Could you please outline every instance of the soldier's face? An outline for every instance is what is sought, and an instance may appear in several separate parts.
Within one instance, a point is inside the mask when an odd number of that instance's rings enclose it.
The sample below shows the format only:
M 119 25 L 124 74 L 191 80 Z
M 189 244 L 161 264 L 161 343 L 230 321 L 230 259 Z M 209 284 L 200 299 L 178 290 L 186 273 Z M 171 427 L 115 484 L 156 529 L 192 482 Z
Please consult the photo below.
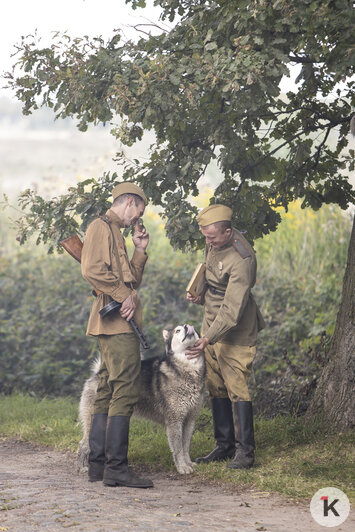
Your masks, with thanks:
M 206 244 L 210 244 L 216 248 L 220 248 L 226 245 L 231 236 L 231 229 L 229 228 L 222 231 L 220 227 L 216 227 L 213 223 L 210 226 L 200 227 L 201 232 L 205 238 Z
M 127 201 L 122 219 L 125 227 L 129 227 L 137 222 L 139 218 L 143 216 L 145 208 L 145 205 L 143 201 L 139 202 L 137 206 L 135 203 L 135 199 L 131 197 Z

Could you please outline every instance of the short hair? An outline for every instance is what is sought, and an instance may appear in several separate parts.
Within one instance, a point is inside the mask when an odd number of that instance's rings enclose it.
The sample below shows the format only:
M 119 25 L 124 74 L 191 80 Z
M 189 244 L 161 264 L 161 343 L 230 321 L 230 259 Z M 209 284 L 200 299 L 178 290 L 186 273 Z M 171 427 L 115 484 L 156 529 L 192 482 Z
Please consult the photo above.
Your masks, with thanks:
M 126 193 L 118 196 L 114 199 L 113 204 L 114 206 L 119 205 L 123 203 L 128 199 L 133 196 L 135 204 L 137 207 L 140 203 L 144 203 L 144 202 L 143 198 L 136 194 L 130 193 Z
M 227 229 L 231 229 L 232 228 L 232 224 L 231 221 L 227 220 L 222 221 L 214 222 L 213 225 L 217 228 L 219 228 L 221 233 L 225 232 Z

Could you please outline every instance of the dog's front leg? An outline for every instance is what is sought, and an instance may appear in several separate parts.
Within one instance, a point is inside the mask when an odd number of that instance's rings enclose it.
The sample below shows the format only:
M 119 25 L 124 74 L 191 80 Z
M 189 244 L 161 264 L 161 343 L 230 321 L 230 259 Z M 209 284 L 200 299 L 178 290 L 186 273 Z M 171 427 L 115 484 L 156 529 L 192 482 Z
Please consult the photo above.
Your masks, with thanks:
M 185 459 L 186 464 L 192 467 L 197 464 L 191 461 L 190 454 L 190 446 L 195 424 L 195 417 L 196 417 L 195 413 L 191 413 L 185 420 L 183 426 L 182 441 L 183 447 L 183 451 Z
M 90 378 L 85 385 L 79 404 L 79 418 L 83 432 L 83 437 L 79 444 L 77 455 L 77 468 L 78 472 L 86 472 L 88 469 L 88 460 L 90 451 L 89 442 L 89 437 L 94 403 L 96 395 L 96 390 L 97 384 L 96 379 Z
M 89 444 L 89 437 L 90 423 L 91 422 L 87 421 L 83 428 L 84 428 L 84 434 L 82 440 L 80 441 L 77 453 L 77 472 L 86 472 L 88 468 L 88 459 L 90 451 Z
M 193 472 L 192 466 L 186 463 L 183 445 L 183 426 L 181 422 L 175 422 L 168 423 L 166 428 L 169 445 L 171 450 L 176 468 L 179 474 L 189 474 Z

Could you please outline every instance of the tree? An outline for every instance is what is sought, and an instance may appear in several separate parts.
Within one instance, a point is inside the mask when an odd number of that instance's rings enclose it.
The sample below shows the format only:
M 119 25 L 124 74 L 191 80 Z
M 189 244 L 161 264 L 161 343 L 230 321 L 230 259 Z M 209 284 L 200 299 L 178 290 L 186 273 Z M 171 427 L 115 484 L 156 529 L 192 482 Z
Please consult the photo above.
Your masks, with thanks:
M 172 21 L 179 15 L 180 19 L 170 31 L 161 30 L 158 35 L 146 35 L 137 42 L 123 42 L 118 32 L 107 43 L 102 39 L 71 39 L 66 35 L 58 35 L 51 47 L 41 48 L 33 37 L 24 38 L 18 48 L 19 60 L 8 77 L 10 86 L 14 88 L 26 115 L 43 104 L 53 108 L 57 117 L 75 117 L 79 119 L 79 129 L 85 131 L 89 123 L 111 122 L 117 115 L 121 121 L 111 132 L 124 144 L 130 146 L 141 139 L 145 130 L 152 130 L 156 136 L 148 161 L 121 161 L 124 167 L 123 180 L 133 180 L 142 186 L 153 203 L 162 207 L 166 221 L 166 231 L 172 243 L 181 249 L 202 245 L 195 220 L 196 210 L 189 198 L 198 194 L 198 183 L 212 159 L 216 161 L 223 177 L 210 202 L 224 202 L 234 208 L 234 225 L 247 230 L 251 241 L 276 229 L 280 219 L 277 208 L 301 197 L 304 205 L 317 209 L 324 203 L 335 203 L 344 209 L 354 202 L 355 195 L 346 174 L 354 169 L 354 150 L 347 149 L 355 99 L 353 74 L 355 61 L 352 2 L 348 0 L 223 0 L 202 2 L 198 0 L 155 0 L 162 9 L 162 18 Z M 56 245 L 68 232 L 84 230 L 88 222 L 100 211 L 106 208 L 110 190 L 118 175 L 105 174 L 101 179 L 84 181 L 60 198 L 46 201 L 27 190 L 20 199 L 23 207 L 29 209 L 19 221 L 19 238 L 23 243 L 31 232 L 40 230 L 38 238 Z M 279 84 L 290 68 L 298 66 L 297 90 L 281 94 Z M 125 0 L 135 8 L 145 6 L 145 0 Z
M 330 426 L 334 425 L 341 430 L 355 426 L 354 396 L 355 392 L 355 302 L 355 224 L 354 222 L 349 247 L 347 266 L 344 278 L 342 299 L 329 352 L 329 362 L 325 368 L 318 383 L 314 396 L 307 412 L 307 417 L 311 418 L 321 412 L 325 420 Z

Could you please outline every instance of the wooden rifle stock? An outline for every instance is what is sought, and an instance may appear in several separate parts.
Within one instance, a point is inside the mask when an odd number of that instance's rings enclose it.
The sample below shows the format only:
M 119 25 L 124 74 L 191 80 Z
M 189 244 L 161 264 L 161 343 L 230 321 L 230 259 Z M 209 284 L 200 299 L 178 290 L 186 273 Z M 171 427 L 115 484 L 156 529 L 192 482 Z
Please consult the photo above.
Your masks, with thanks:
M 83 244 L 79 237 L 75 234 L 64 240 L 60 242 L 60 243 L 65 250 L 75 259 L 80 263 L 81 263 L 81 256 Z

